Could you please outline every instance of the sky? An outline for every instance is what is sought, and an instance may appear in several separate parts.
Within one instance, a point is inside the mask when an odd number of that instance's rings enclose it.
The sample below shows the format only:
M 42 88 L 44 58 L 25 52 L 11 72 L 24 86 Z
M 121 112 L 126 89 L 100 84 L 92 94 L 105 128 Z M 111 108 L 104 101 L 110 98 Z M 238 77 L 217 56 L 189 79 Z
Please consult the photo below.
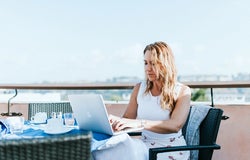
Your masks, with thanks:
M 250 0 L 211 0 L 207 1 L 197 0 L 154 0 L 128 0 L 124 1 L 110 0 L 102 1 L 93 0 L 89 1 L 85 0 L 15 0 L 0 0 L 0 83 L 38 83 L 47 81 L 54 82 L 97 81 L 103 81 L 114 77 L 127 76 L 144 78 L 143 59 L 143 50 L 146 45 L 158 41 L 163 41 L 169 44 L 173 51 L 179 75 L 189 75 L 212 74 L 230 75 L 240 73 L 250 73 L 250 27 Z

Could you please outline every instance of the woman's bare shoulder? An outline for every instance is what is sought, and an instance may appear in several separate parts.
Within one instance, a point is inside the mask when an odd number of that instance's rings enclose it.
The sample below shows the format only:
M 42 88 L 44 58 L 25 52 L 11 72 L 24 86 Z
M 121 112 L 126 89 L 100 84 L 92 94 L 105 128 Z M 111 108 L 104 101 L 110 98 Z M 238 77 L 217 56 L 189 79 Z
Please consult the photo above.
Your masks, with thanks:
M 183 95 L 187 94 L 191 94 L 191 90 L 190 87 L 184 84 L 181 84 L 181 94 Z
M 135 84 L 135 88 L 139 88 L 142 82 L 139 82 Z
M 133 91 L 137 94 L 141 85 L 142 82 L 140 82 L 136 84 L 135 85 L 133 89 Z

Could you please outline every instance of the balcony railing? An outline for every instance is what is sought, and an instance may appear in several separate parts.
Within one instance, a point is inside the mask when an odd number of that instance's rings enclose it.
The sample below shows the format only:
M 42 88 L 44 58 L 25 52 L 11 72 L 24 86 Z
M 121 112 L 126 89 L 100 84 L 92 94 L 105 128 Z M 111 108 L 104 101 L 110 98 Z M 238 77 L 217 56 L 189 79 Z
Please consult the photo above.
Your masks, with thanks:
M 67 84 L 63 83 L 61 84 L 55 83 L 57 84 L 0 84 L 0 89 L 15 89 L 17 95 L 17 91 L 18 89 L 37 90 L 103 90 L 122 89 L 132 89 L 136 83 L 84 83 L 80 84 L 78 83 L 72 84 Z M 214 106 L 214 96 L 213 89 L 216 88 L 250 88 L 250 82 L 248 81 L 205 81 L 201 82 L 182 82 L 187 85 L 191 88 L 206 88 L 210 89 L 211 97 L 211 105 Z
M 73 90 L 83 90 L 108 89 L 132 89 L 136 83 L 85 83 L 81 84 L 77 83 L 72 84 L 68 84 L 62 83 L 64 84 L 59 84 L 55 83 L 57 84 L 0 84 L 0 88 L 3 89 L 53 89 L 68 90 L 66 89 Z M 182 82 L 187 85 L 191 88 L 246 88 L 250 87 L 250 81 L 204 81 L 200 82 Z

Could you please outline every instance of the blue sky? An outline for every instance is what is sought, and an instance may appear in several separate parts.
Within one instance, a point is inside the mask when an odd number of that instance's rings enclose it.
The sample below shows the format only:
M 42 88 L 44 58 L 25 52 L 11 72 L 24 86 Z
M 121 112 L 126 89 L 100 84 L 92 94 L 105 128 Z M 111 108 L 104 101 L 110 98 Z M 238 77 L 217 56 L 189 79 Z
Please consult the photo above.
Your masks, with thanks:
M 33 0 L 14 1 L 10 0 L 6 1 L 2 0 L 0 4 L 0 83 L 28 83 L 48 81 L 56 82 L 77 81 L 83 80 L 90 81 L 100 81 L 121 76 L 136 76 L 140 78 L 144 78 L 142 51 L 147 44 L 157 41 L 165 41 L 172 47 L 175 57 L 179 75 L 208 74 L 220 74 L 227 75 L 250 72 L 250 29 L 250 1 L 244 0 L 217 0 L 203 1 L 195 0 L 183 1 L 157 0 L 153 1 L 145 0 L 135 0 L 117 1 L 113 0 L 101 1 L 93 0 L 89 1 L 79 0 L 70 1 L 66 0 Z

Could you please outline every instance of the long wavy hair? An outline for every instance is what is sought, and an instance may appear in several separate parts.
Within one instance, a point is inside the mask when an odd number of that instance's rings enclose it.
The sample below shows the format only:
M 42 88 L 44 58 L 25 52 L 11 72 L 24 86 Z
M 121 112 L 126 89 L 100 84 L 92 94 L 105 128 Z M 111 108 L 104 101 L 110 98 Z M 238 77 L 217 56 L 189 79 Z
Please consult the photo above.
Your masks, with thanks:
M 144 56 L 147 50 L 151 52 L 151 59 L 153 64 L 155 64 L 153 69 L 157 75 L 158 80 L 159 80 L 162 87 L 161 89 L 160 100 L 160 104 L 162 109 L 168 109 L 172 112 L 174 108 L 175 104 L 175 94 L 174 90 L 177 79 L 177 72 L 174 60 L 174 56 L 170 47 L 164 42 L 155 42 L 155 43 L 147 45 L 144 50 Z M 147 86 L 145 91 L 145 95 L 149 93 L 153 86 L 153 82 L 149 80 L 146 75 L 146 80 Z

